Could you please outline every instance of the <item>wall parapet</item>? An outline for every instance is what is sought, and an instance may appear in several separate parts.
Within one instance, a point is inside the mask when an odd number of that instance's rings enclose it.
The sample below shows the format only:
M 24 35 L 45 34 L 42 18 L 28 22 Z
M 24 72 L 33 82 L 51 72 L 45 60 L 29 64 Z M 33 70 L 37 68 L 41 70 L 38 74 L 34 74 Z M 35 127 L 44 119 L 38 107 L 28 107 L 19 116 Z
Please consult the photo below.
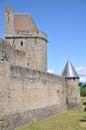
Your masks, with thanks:
M 6 39 L 11 38 L 39 38 L 43 39 L 47 41 L 47 36 L 44 32 L 38 31 L 39 32 L 31 31 L 17 31 L 19 32 L 15 32 L 13 36 L 9 34 L 10 35 L 6 35 Z
M 26 68 L 18 66 L 11 65 L 11 69 L 10 67 L 12 74 L 11 72 L 12 75 L 10 76 L 16 77 L 17 76 L 21 77 L 25 77 L 33 79 L 37 78 L 35 79 L 42 79 L 43 80 L 48 79 L 46 80 L 50 79 L 52 80 L 48 80 L 52 82 L 53 81 L 57 81 L 57 79 L 60 83 L 62 80 L 65 84 L 65 82 L 64 78 L 58 75 L 46 72 L 41 72 L 43 71 L 28 68 Z

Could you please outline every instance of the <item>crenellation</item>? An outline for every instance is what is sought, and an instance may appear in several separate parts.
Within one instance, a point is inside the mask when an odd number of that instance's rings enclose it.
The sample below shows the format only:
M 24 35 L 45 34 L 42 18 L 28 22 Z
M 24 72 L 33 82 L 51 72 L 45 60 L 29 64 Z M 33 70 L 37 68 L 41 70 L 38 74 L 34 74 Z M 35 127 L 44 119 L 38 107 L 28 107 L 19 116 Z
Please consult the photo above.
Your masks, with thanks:
M 47 42 L 47 38 L 46 34 L 40 31 L 39 32 L 29 31 L 18 31 L 20 32 L 15 32 L 14 37 L 18 37 L 16 38 L 21 37 L 28 38 L 32 37 L 31 38 L 33 37 L 34 38 L 41 38 L 46 40 Z
M 11 71 L 13 72 L 13 76 L 17 76 L 18 75 L 22 77 L 32 78 L 35 79 L 35 78 L 41 80 L 45 80 L 45 79 L 50 81 L 53 82 L 51 81 L 55 81 L 54 82 L 58 80 L 61 84 L 61 81 L 64 81 L 64 78 L 57 75 L 45 72 L 44 72 L 37 70 L 27 68 L 23 68 L 19 66 L 17 66 L 11 65 Z M 63 83 L 64 85 L 64 82 Z M 52 79 L 52 80 L 51 80 L 51 79 Z
M 20 38 L 22 39 L 23 38 L 36 38 L 45 39 L 43 40 L 47 41 L 47 37 L 45 33 L 41 32 L 36 32 L 30 31 L 26 32 L 28 31 L 18 31 L 20 32 L 15 32 L 13 36 L 10 34 L 7 36 L 6 35 L 6 39 L 10 39 L 17 38 L 15 39 Z
M 10 8 L 7 6 L 5 6 L 5 12 L 9 11 L 13 12 L 14 11 L 13 7 L 10 7 Z

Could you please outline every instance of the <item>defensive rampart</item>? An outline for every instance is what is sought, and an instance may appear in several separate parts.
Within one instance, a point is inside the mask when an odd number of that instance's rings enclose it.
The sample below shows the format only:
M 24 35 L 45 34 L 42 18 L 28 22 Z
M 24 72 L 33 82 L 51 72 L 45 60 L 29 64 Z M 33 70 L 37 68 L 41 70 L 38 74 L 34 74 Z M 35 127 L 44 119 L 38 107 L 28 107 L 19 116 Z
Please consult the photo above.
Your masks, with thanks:
M 48 117 L 56 114 L 66 110 L 66 90 L 65 83 L 64 79 L 58 76 L 44 72 L 39 71 L 21 67 L 10 65 L 9 64 L 7 61 L 3 61 L 5 62 L 0 63 L 0 84 L 1 82 L 0 91 L 0 129 L 3 130 L 3 126 L 5 130 L 11 130 L 22 125 L 44 119 Z

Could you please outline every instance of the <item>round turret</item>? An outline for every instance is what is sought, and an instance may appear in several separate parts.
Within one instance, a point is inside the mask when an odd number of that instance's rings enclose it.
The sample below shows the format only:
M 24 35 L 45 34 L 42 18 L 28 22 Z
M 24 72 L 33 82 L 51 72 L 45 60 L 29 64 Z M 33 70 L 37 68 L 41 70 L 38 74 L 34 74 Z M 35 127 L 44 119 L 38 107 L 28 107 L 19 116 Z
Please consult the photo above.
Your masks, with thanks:
M 73 109 L 78 110 L 82 109 L 81 108 L 80 94 L 80 90 L 78 85 L 79 81 L 79 77 L 72 64 L 71 61 L 67 61 L 66 65 L 61 75 L 61 76 L 65 78 L 66 92 L 66 100 L 68 108 L 68 109 L 73 110 Z

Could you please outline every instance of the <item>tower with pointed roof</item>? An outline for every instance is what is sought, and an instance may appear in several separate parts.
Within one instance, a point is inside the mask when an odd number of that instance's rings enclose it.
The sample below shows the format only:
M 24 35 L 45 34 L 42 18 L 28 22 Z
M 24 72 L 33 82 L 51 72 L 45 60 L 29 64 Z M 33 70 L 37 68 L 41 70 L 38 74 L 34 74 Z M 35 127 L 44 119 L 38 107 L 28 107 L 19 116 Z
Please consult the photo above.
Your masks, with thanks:
M 72 109 L 76 110 L 81 109 L 80 93 L 80 90 L 78 85 L 79 81 L 79 77 L 70 60 L 68 60 L 64 69 L 61 75 L 61 76 L 65 78 L 66 92 L 66 99 L 67 105 L 69 110 L 74 110 Z
M 16 49 L 23 52 L 24 55 L 25 53 L 25 58 L 26 60 L 25 65 L 26 67 L 34 69 L 43 71 L 47 71 L 47 38 L 46 34 L 40 31 L 39 30 L 37 27 L 30 14 L 14 14 L 14 12 L 13 8 L 10 8 L 6 7 L 5 10 L 5 36 L 6 40 L 11 46 L 13 48 L 16 50 Z M 17 61 L 16 61 L 14 62 L 19 62 Z

